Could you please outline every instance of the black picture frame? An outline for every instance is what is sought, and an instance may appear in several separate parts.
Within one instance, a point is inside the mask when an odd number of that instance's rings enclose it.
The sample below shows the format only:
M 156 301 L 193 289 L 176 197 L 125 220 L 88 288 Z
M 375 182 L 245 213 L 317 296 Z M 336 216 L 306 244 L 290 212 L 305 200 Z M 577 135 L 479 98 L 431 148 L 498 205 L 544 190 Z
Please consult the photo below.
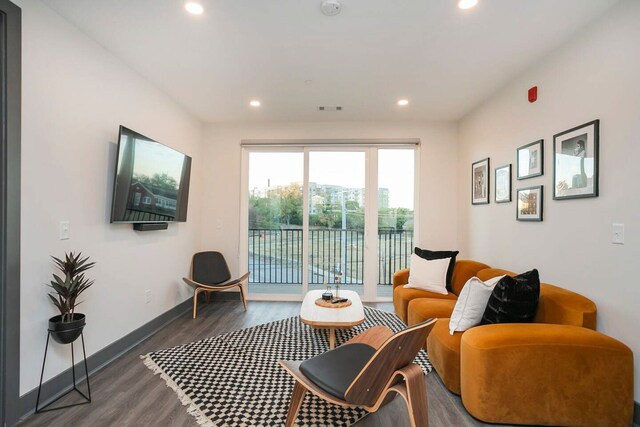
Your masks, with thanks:
M 527 179 L 544 175 L 544 139 L 541 139 L 517 148 L 516 156 L 517 178 L 519 180 Z
M 516 206 L 516 220 L 521 221 L 530 221 L 539 222 L 543 221 L 543 214 L 544 200 L 543 185 L 540 185 L 517 189 Z
M 600 121 L 597 119 L 554 135 L 554 147 L 553 200 L 560 200 L 599 197 L 599 139 Z
M 471 199 L 472 205 L 490 204 L 490 159 L 486 158 L 472 163 L 472 168 L 471 179 L 472 183 L 471 188 Z
M 507 203 L 512 201 L 512 164 L 508 164 L 495 168 L 494 173 L 494 199 L 495 203 Z M 506 190 L 502 188 L 505 186 Z

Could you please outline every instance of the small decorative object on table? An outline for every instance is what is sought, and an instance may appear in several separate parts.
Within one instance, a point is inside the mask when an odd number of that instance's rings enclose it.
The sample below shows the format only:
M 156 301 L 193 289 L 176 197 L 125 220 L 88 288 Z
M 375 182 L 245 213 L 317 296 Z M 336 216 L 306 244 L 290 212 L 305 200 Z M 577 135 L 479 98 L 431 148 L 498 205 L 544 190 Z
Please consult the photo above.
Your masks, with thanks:
M 335 298 L 339 298 L 340 285 L 342 277 L 342 272 L 340 271 L 336 271 L 334 275 L 334 281 L 336 288 L 336 293 Z
M 325 283 L 323 284 L 327 285 L 327 289 L 326 290 L 322 295 L 322 299 L 327 301 L 331 301 L 333 298 L 333 294 L 331 290 L 331 286 L 328 286 L 325 281 Z
M 325 300 L 321 298 L 315 299 L 315 305 L 320 306 L 318 307 L 337 309 L 352 306 L 352 301 L 346 298 L 340 299 Z

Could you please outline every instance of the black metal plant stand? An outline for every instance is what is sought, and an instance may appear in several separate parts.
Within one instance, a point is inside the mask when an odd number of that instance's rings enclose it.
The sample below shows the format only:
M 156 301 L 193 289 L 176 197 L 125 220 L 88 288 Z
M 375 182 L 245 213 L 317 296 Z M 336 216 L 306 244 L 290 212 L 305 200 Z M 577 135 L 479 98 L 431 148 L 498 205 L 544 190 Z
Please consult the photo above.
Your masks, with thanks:
M 87 390 L 88 396 L 78 389 L 76 383 L 75 364 L 73 346 L 73 342 L 71 342 L 72 376 L 73 374 L 73 388 L 67 392 L 50 402 L 41 408 L 39 406 L 42 384 L 48 349 L 48 346 L 52 331 L 49 329 L 46 343 L 44 356 L 37 398 L 35 413 L 45 412 L 81 405 L 91 403 L 91 396 L 85 346 L 83 333 L 80 334 L 82 345 L 87 385 Z M 75 391 L 81 395 L 84 399 L 83 401 L 67 405 L 46 409 L 48 407 L 73 391 Z

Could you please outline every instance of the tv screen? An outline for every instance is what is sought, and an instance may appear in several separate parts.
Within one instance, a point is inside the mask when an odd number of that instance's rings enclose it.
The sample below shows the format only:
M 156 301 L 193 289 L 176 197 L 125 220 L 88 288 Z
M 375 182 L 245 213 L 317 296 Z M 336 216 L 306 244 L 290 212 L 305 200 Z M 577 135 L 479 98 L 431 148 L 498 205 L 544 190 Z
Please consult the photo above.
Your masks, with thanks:
M 127 128 L 120 125 L 111 219 L 112 223 L 120 222 L 133 223 L 186 222 L 191 162 L 190 157 Z

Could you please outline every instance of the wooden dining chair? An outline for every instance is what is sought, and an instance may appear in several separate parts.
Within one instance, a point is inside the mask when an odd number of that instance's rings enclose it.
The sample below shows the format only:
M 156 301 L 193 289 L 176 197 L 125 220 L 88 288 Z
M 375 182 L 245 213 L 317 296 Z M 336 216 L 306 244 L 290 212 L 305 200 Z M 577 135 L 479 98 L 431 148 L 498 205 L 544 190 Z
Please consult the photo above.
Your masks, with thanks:
M 414 360 L 434 325 L 437 319 L 431 319 L 394 334 L 390 329 L 384 326 L 376 326 L 365 331 L 339 347 L 304 361 L 291 361 L 279 360 L 278 362 L 295 380 L 294 386 L 285 425 L 289 427 L 294 425 L 302 402 L 307 391 L 328 402 L 345 407 L 359 406 L 370 412 L 375 412 L 383 405 L 391 401 L 396 393 L 402 396 L 407 405 L 411 427 L 428 427 L 428 413 L 426 389 L 423 370 Z
M 247 310 L 247 305 L 243 287 L 243 282 L 247 280 L 250 274 L 249 272 L 236 279 L 231 280 L 231 275 L 225 259 L 222 253 L 214 251 L 198 252 L 193 256 L 191 265 L 189 278 L 183 277 L 184 282 L 194 287 L 193 304 L 193 318 L 196 318 L 197 297 L 200 292 L 206 292 L 208 302 L 210 293 L 238 287 L 244 307 L 245 311 Z

